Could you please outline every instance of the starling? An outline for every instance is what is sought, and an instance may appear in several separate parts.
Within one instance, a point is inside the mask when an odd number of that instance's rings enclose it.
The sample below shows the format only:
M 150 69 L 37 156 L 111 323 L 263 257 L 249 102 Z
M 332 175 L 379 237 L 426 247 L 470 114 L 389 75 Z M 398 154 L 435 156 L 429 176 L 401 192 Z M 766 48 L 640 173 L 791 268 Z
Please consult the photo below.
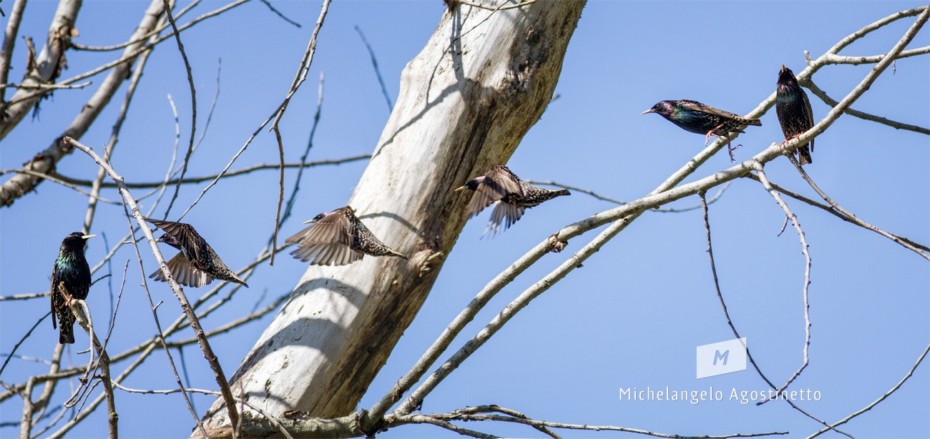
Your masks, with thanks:
M 167 266 L 172 275 L 179 284 L 192 287 L 199 287 L 210 284 L 214 279 L 218 279 L 238 283 L 248 288 L 248 284 L 235 275 L 224 263 L 218 255 L 200 234 L 190 224 L 144 218 L 165 232 L 157 241 L 165 243 L 181 251 L 167 262 Z M 159 268 L 148 277 L 163 282 L 167 280 Z
M 56 317 L 60 321 L 59 334 L 59 344 L 73 344 L 75 340 L 73 332 L 73 325 L 76 320 L 69 307 L 71 299 L 86 300 L 91 284 L 91 276 L 90 269 L 84 255 L 85 241 L 96 235 L 86 235 L 80 232 L 75 232 L 68 235 L 62 242 L 52 273 L 50 291 L 53 329 L 57 327 Z M 66 292 L 69 297 L 62 293 L 62 289 Z
M 356 217 L 354 209 L 349 206 L 322 213 L 304 223 L 311 225 L 285 240 L 286 244 L 295 244 L 299 246 L 290 254 L 295 258 L 304 262 L 311 261 L 310 265 L 345 265 L 360 260 L 366 254 L 374 256 L 394 256 L 408 259 L 408 257 L 391 249 L 383 243 Z
M 466 212 L 466 218 L 476 215 L 491 204 L 497 203 L 492 213 L 487 232 L 496 233 L 502 228 L 507 229 L 521 218 L 526 208 L 534 207 L 553 198 L 564 195 L 571 195 L 567 189 L 551 190 L 537 187 L 523 181 L 504 165 L 495 165 L 485 175 L 469 180 L 464 186 L 458 187 L 456 191 L 467 189 L 475 192 L 472 197 Z
M 750 119 L 691 100 L 665 100 L 657 103 L 651 108 L 641 114 L 657 113 L 681 128 L 687 131 L 700 134 L 705 134 L 705 145 L 711 136 L 727 137 L 730 132 L 742 132 L 742 128 L 749 125 L 761 126 L 760 119 Z M 731 160 L 734 160 L 729 138 L 726 139 Z
M 814 123 L 811 105 L 807 95 L 799 85 L 792 71 L 786 67 L 782 65 L 777 82 L 776 112 L 783 132 L 787 141 L 799 136 L 813 127 Z M 798 159 L 801 165 L 812 163 L 811 153 L 815 147 L 813 138 L 809 143 L 798 147 L 797 152 Z

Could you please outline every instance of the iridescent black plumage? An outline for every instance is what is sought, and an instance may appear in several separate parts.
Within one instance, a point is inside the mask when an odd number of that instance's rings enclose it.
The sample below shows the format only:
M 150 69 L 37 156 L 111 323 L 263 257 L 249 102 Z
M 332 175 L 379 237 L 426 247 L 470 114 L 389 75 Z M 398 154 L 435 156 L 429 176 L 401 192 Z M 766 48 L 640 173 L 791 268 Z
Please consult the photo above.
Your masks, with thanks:
M 238 283 L 248 288 L 248 284 L 236 276 L 224 263 L 218 255 L 199 233 L 190 225 L 184 223 L 158 220 L 145 218 L 166 233 L 157 239 L 181 251 L 167 262 L 168 269 L 179 284 L 192 287 L 199 287 L 210 284 L 213 278 Z M 167 280 L 159 268 L 148 277 L 163 282 Z
M 493 234 L 500 231 L 502 222 L 504 229 L 508 228 L 521 218 L 526 208 L 534 207 L 553 198 L 564 195 L 571 195 L 567 189 L 551 190 L 537 187 L 523 181 L 504 165 L 495 165 L 485 175 L 474 178 L 461 187 L 457 188 L 456 191 L 467 189 L 474 191 L 466 213 L 466 218 L 477 214 L 493 203 L 497 203 L 488 225 L 488 232 Z
M 286 244 L 298 244 L 297 248 L 291 252 L 292 256 L 304 262 L 310 261 L 310 265 L 345 265 L 361 259 L 366 254 L 373 256 L 394 256 L 408 259 L 406 255 L 397 252 L 388 247 L 383 243 L 358 219 L 350 205 L 328 212 L 321 213 L 307 222 L 311 225 L 285 240 Z
M 732 132 L 742 132 L 742 128 L 749 125 L 761 126 L 761 121 L 757 119 L 750 119 L 691 100 L 665 100 L 657 103 L 651 108 L 641 114 L 657 113 L 681 128 L 687 131 L 700 134 L 705 134 L 705 144 L 709 139 L 711 135 L 727 138 L 731 161 L 733 156 L 729 141 L 728 134 Z
M 53 267 L 50 290 L 53 329 L 59 326 L 59 344 L 74 344 L 73 326 L 75 318 L 69 307 L 69 298 L 62 293 L 62 289 L 73 299 L 83 300 L 87 298 L 91 282 L 91 276 L 90 269 L 84 255 L 85 241 L 95 235 L 88 235 L 78 232 L 73 232 L 63 240 L 57 258 Z
M 782 65 L 777 81 L 776 104 L 776 111 L 783 132 L 787 140 L 793 139 L 813 127 L 814 123 L 812 109 L 808 97 L 797 81 L 796 77 L 790 69 Z M 813 138 L 809 143 L 798 147 L 797 152 L 798 159 L 801 165 L 812 163 L 811 153 L 815 147 Z

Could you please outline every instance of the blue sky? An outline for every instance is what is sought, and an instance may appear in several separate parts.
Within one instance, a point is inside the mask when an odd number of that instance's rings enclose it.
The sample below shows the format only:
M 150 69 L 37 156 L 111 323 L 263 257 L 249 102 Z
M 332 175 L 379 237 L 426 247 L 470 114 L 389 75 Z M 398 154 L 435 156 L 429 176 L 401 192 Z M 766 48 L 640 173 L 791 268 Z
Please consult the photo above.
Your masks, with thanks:
M 587 262 L 524 310 L 426 399 L 424 413 L 494 403 L 553 421 L 624 426 L 685 435 L 790 431 L 792 437 L 815 432 L 819 426 L 778 401 L 759 407 L 727 400 L 699 403 L 620 400 L 619 388 L 761 390 L 766 384 L 751 370 L 696 381 L 694 347 L 731 338 L 712 283 L 700 210 L 683 213 L 646 213 Z M 560 181 L 628 201 L 645 195 L 702 148 L 703 137 L 680 130 L 657 115 L 639 115 L 659 100 L 687 98 L 744 114 L 773 92 L 780 65 L 803 70 L 805 50 L 815 58 L 852 31 L 891 13 L 920 5 L 912 2 L 703 2 L 589 1 L 571 42 L 553 102 L 508 163 L 521 178 Z M 810 365 L 792 388 L 819 390 L 822 399 L 800 405 L 822 419 L 835 421 L 873 401 L 901 379 L 930 341 L 930 271 L 926 261 L 888 240 L 788 198 L 806 233 L 813 261 L 810 298 L 813 339 Z M 325 73 L 323 112 L 309 160 L 333 159 L 371 152 L 389 115 L 365 48 L 353 26 L 361 28 L 374 49 L 390 96 L 396 99 L 401 69 L 418 53 L 442 16 L 444 5 L 438 1 L 372 2 L 336 1 L 325 22 L 311 74 L 281 123 L 289 163 L 299 161 L 309 134 L 320 73 Z M 319 10 L 319 2 L 275 1 L 274 5 L 304 28 L 292 27 L 254 1 L 183 34 L 198 90 L 198 134 L 215 91 L 218 62 L 223 60 L 219 98 L 207 137 L 190 163 L 189 176 L 215 174 L 286 94 Z M 785 215 L 756 181 L 738 179 L 710 209 L 718 273 L 731 315 L 766 374 L 780 385 L 801 363 L 803 261 L 793 229 L 777 237 Z M 930 145 L 926 136 L 843 116 L 817 142 L 810 174 L 835 200 L 865 220 L 924 244 L 930 243 Z M 366 408 L 379 399 L 485 283 L 550 233 L 612 205 L 577 193 L 533 209 L 513 228 L 491 240 L 481 238 L 487 213 L 466 225 L 430 296 L 360 404 Z M 86 197 L 47 181 L 0 214 L 0 296 L 44 291 L 61 238 L 82 226 Z M 185 73 L 174 43 L 167 42 L 153 53 L 112 161 L 128 182 L 159 180 L 168 165 L 175 134 L 167 94 L 177 101 L 183 143 L 190 130 L 190 100 Z M 249 263 L 271 235 L 277 196 L 277 171 L 265 171 L 227 180 L 210 192 L 187 216 L 233 269 Z M 853 107 L 915 125 L 930 126 L 930 56 L 901 59 Z M 97 322 L 106 321 L 112 299 L 107 284 L 118 290 L 127 260 L 129 268 L 110 352 L 120 352 L 155 334 L 133 250 L 124 247 L 112 261 L 112 277 L 95 285 L 88 300 Z M 930 435 L 930 375 L 923 364 L 906 385 L 879 406 L 841 428 L 857 437 Z M 56 137 L 103 78 L 84 90 L 61 90 L 43 104 L 39 118 L 25 121 L 0 144 L 0 169 L 17 168 Z M 168 437 L 186 435 L 193 426 L 179 396 L 116 394 L 123 434 Z M 344 205 L 365 165 L 358 162 L 305 171 L 293 218 L 282 227 L 282 240 L 319 212 Z M 218 327 L 289 292 L 306 266 L 283 254 L 272 267 L 264 265 L 224 309 L 202 321 L 206 328 Z M 77 23 L 82 44 L 103 45 L 124 41 L 148 2 L 86 1 Z M 574 239 L 563 254 L 548 255 L 495 298 L 453 346 L 474 335 L 504 305 L 586 243 L 594 234 Z M 6 353 L 48 308 L 47 299 L 0 303 L 0 352 Z M 101 258 L 128 229 L 120 206 L 100 206 L 87 255 L 92 266 Z M 271 316 L 211 340 L 227 374 L 232 374 Z M 738 161 L 783 138 L 773 109 L 739 138 Z M 872 67 L 843 65 L 823 68 L 813 79 L 835 99 L 843 97 Z M 914 19 L 898 21 L 847 48 L 844 54 L 875 55 L 891 48 Z M 161 353 L 122 384 L 137 388 L 175 388 Z M 19 33 L 43 41 L 55 1 L 30 1 Z M 273 135 L 262 133 L 232 168 L 278 161 Z M 815 198 L 785 158 L 765 167 L 771 181 Z M 49 357 L 56 335 L 45 321 L 17 353 L 32 357 Z M 119 106 L 111 104 L 81 141 L 101 152 Z M 216 386 L 196 347 L 188 347 L 185 357 L 193 387 Z M 116 57 L 115 53 L 70 53 L 65 79 Z M 97 167 L 78 152 L 64 159 L 57 168 L 62 175 L 93 179 Z M 149 284 L 164 324 L 181 312 L 167 286 Z M 14 358 L 0 380 L 11 383 L 48 369 L 42 364 Z M 102 408 L 73 431 L 73 437 L 100 437 L 107 426 Z M 385 434 L 391 437 L 455 436 L 434 427 L 406 426 Z M 528 428 L 471 423 L 468 427 L 502 435 L 527 436 L 537 432 Z M 184 185 L 172 216 L 186 209 L 204 185 Z M 20 418 L 19 398 L 0 403 L 0 423 Z M 693 176 L 692 180 L 731 165 L 721 152 Z M 85 363 L 81 334 L 63 363 Z M 19 43 L 12 78 L 21 78 L 24 54 Z M 909 47 L 928 46 L 930 35 L 925 28 Z M 811 95 L 816 120 L 830 109 Z M 194 15 L 219 7 L 222 2 L 206 1 Z M 213 397 L 197 396 L 197 410 L 205 410 Z M 146 274 L 157 267 L 150 255 L 144 257 Z M 682 208 L 699 202 L 691 197 L 672 204 Z M 297 171 L 287 171 L 286 187 L 292 187 Z M 568 436 L 615 435 L 574 432 Z M 54 400 L 67 398 L 62 385 Z

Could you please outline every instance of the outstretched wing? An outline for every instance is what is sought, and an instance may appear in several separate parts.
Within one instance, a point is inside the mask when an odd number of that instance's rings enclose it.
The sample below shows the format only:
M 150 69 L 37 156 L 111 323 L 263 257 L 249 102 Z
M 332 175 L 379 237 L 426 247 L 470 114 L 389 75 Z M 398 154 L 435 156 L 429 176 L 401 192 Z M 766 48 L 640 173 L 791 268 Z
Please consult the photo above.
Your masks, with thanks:
M 210 275 L 205 272 L 194 267 L 189 260 L 185 257 L 183 253 L 178 253 L 167 262 L 167 266 L 172 275 L 177 283 L 186 286 L 197 288 L 210 284 L 213 279 Z M 160 268 L 158 269 L 148 277 L 157 281 L 166 282 L 167 280 Z
M 344 265 L 361 259 L 363 254 L 350 248 L 352 240 L 351 222 L 342 208 L 318 216 L 307 228 L 286 239 L 285 244 L 298 244 L 297 248 L 291 252 L 292 256 L 304 262 L 310 261 L 314 265 Z
M 520 179 L 505 166 L 498 165 L 491 168 L 480 180 L 474 194 L 471 199 L 466 213 L 466 217 L 470 217 L 477 214 L 490 205 L 506 197 L 507 195 L 514 194 L 522 195 L 522 188 L 519 183 Z
M 183 253 L 191 260 L 201 260 L 205 256 L 201 253 L 209 247 L 207 243 L 191 225 L 185 223 L 157 220 L 149 218 L 144 218 L 174 238 L 177 242 Z
M 525 212 L 526 208 L 503 202 L 498 202 L 493 211 L 485 233 L 493 236 L 507 229 L 519 220 Z

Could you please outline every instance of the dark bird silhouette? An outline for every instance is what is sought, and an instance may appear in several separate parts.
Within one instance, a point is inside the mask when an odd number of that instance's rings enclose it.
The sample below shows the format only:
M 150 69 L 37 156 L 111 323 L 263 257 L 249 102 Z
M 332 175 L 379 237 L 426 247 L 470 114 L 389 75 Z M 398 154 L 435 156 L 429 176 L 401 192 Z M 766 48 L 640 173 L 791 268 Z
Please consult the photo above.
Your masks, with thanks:
M 224 263 L 218 255 L 200 234 L 190 224 L 144 218 L 165 232 L 157 241 L 165 243 L 181 251 L 167 262 L 167 266 L 172 275 L 179 284 L 192 287 L 199 287 L 210 284 L 214 279 L 218 279 L 238 283 L 248 288 L 247 283 L 238 277 Z M 157 281 L 168 281 L 159 268 L 148 277 Z
M 373 256 L 395 256 L 408 260 L 407 256 L 391 249 L 383 243 L 356 217 L 354 209 L 348 206 L 334 210 L 322 213 L 304 223 L 311 225 L 285 240 L 286 244 L 298 244 L 297 248 L 290 253 L 293 257 L 304 262 L 310 261 L 310 265 L 343 265 L 352 263 L 361 259 L 366 254 Z
M 472 179 L 455 191 L 467 189 L 475 192 L 471 199 L 466 212 L 466 218 L 477 214 L 493 203 L 498 203 L 492 212 L 487 231 L 494 234 L 501 230 L 501 225 L 505 230 L 518 221 L 522 216 L 526 208 L 534 207 L 555 197 L 571 194 L 567 189 L 551 190 L 537 187 L 523 181 L 504 165 L 495 165 L 484 175 Z
M 761 126 L 761 121 L 757 119 L 750 119 L 691 100 L 664 100 L 657 103 L 651 108 L 641 114 L 657 113 L 684 130 L 691 132 L 705 135 L 705 144 L 707 143 L 711 135 L 727 138 L 728 150 L 732 161 L 734 159 L 728 134 L 732 132 L 743 132 L 742 128 L 749 125 Z
M 798 83 L 796 77 L 790 69 L 782 65 L 777 81 L 776 102 L 776 112 L 783 132 L 787 141 L 797 137 L 812 128 L 814 124 L 812 109 L 807 95 Z M 801 165 L 812 163 L 811 153 L 815 147 L 813 138 L 810 142 L 797 148 L 797 156 Z
M 52 273 L 50 291 L 53 329 L 59 327 L 59 344 L 73 344 L 75 340 L 73 330 L 75 318 L 69 307 L 70 301 L 74 299 L 86 300 L 91 284 L 91 276 L 90 269 L 84 255 L 84 248 L 86 240 L 96 235 L 86 235 L 80 232 L 73 232 L 63 239 Z M 67 297 L 62 291 L 67 292 Z

